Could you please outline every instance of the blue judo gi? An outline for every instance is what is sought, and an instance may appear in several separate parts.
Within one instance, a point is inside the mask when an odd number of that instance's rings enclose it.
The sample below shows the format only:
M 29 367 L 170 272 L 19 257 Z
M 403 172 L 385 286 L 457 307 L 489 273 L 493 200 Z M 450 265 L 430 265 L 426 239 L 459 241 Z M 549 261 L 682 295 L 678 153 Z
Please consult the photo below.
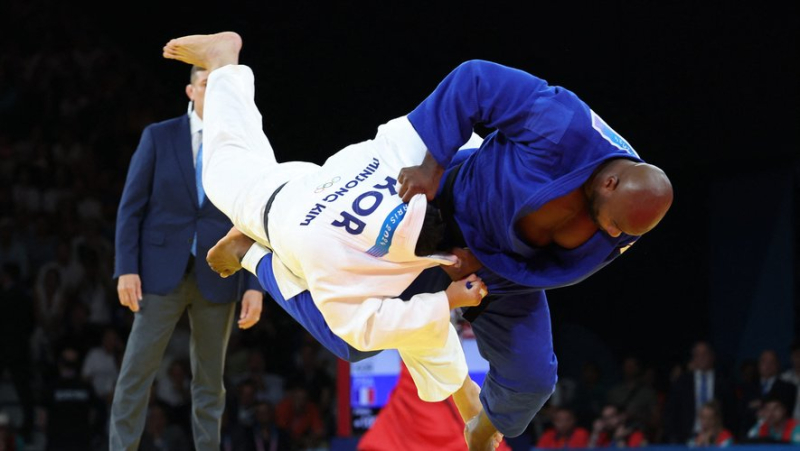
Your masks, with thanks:
M 451 189 L 454 216 L 468 247 L 485 267 L 478 272 L 490 293 L 480 314 L 471 321 L 481 355 L 491 364 L 480 395 L 481 402 L 492 424 L 503 434 L 512 438 L 521 434 L 552 393 L 557 379 L 557 359 L 554 355 L 549 310 L 544 290 L 578 283 L 611 262 L 639 237 L 624 235 L 614 238 L 600 231 L 576 249 L 564 249 L 554 245 L 538 249 L 523 242 L 513 230 L 517 220 L 555 199 L 578 189 L 601 163 L 616 157 L 642 161 L 632 147 L 573 93 L 520 70 L 485 61 L 467 61 L 452 71 L 426 99 L 407 116 L 437 162 L 450 171 L 459 168 Z M 272 274 L 271 255 L 267 255 L 257 266 L 258 278 L 265 290 L 318 340 L 341 359 L 357 361 L 377 353 L 357 351 L 331 332 L 307 291 L 287 300 L 282 297 Z M 441 269 L 435 268 L 424 272 L 400 297 L 446 289 L 450 281 Z M 467 141 L 477 123 L 493 129 L 478 149 L 457 151 Z

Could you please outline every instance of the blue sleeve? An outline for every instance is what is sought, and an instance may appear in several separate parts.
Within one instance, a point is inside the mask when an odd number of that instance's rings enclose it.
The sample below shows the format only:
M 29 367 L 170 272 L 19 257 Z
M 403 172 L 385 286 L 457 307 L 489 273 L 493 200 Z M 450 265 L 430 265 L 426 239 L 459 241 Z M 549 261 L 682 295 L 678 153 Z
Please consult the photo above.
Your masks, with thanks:
M 447 167 L 460 146 L 466 143 L 473 130 L 473 126 L 479 123 L 497 130 L 511 140 L 520 142 L 533 141 L 541 136 L 526 126 L 535 117 L 535 105 L 541 96 L 554 92 L 545 81 L 523 71 L 483 60 L 472 60 L 461 64 L 447 76 L 429 96 L 407 116 L 432 155 L 441 166 Z
M 313 300 L 309 291 L 304 291 L 289 299 L 285 299 L 278 286 L 272 267 L 272 253 L 263 257 L 259 262 L 256 269 L 257 275 L 257 280 L 270 297 L 287 313 L 308 331 L 316 340 L 337 357 L 350 362 L 356 362 L 375 355 L 382 351 L 359 351 L 351 346 L 331 331 Z
M 245 272 L 245 290 L 249 290 L 264 291 L 256 276 L 248 272 Z
M 132 157 L 117 213 L 115 240 L 115 278 L 125 274 L 136 274 L 140 272 L 139 263 L 140 229 L 152 189 L 155 164 L 155 145 L 150 126 L 144 130 L 138 146 Z

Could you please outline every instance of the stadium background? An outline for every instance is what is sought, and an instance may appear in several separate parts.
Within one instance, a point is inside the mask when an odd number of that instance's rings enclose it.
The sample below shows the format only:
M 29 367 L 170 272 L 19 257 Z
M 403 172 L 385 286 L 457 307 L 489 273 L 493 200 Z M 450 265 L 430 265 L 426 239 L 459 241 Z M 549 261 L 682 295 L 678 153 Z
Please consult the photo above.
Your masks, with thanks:
M 48 222 L 51 236 L 88 233 L 82 224 L 71 229 L 55 214 L 28 211 L 14 195 L 17 185 L 69 191 L 75 199 L 94 198 L 102 208 L 95 225 L 100 235 L 113 241 L 113 218 L 128 162 L 142 128 L 149 122 L 175 116 L 187 108 L 181 92 L 189 75 L 184 65 L 161 59 L 160 48 L 170 37 L 232 29 L 244 36 L 242 62 L 253 67 L 264 125 L 280 159 L 323 161 L 328 154 L 350 143 L 371 137 L 379 123 L 410 111 L 457 63 L 478 57 L 517 67 L 574 91 L 633 145 L 646 160 L 663 168 L 675 185 L 675 204 L 663 222 L 613 265 L 578 285 L 549 293 L 556 347 L 563 377 L 579 378 L 581 366 L 589 357 L 597 361 L 608 381 L 618 380 L 621 359 L 633 354 L 656 374 L 655 384 L 666 394 L 671 368 L 686 361 L 692 344 L 703 338 L 714 344 L 720 365 L 735 381 L 742 364 L 766 349 L 776 349 L 785 367 L 789 365 L 789 347 L 799 331 L 797 244 L 800 159 L 798 149 L 797 12 L 779 1 L 737 6 L 721 2 L 491 2 L 297 2 L 229 1 L 218 5 L 136 2 L 96 5 L 45 0 L 4 4 L 0 26 L 0 143 L 3 147 L 2 216 L 18 240 L 39 221 Z M 83 143 L 83 160 L 72 161 L 70 182 L 59 187 L 50 174 L 29 170 L 43 156 L 23 153 L 27 149 L 66 147 L 67 141 Z M 94 67 L 71 57 L 75 50 L 103 56 Z M 279 311 L 269 312 L 288 334 L 300 335 Z M 243 343 L 257 347 L 271 347 L 257 334 L 243 335 Z M 33 238 L 25 242 L 29 255 L 43 252 L 44 243 Z M 21 306 L 0 303 L 9 322 Z M 293 365 L 294 357 L 287 354 L 267 365 Z M 116 311 L 114 318 L 124 337 L 125 312 Z M 25 282 L 32 293 L 36 268 L 32 266 Z M 13 395 L 1 407 L 14 407 Z M 51 157 L 51 167 L 63 163 Z

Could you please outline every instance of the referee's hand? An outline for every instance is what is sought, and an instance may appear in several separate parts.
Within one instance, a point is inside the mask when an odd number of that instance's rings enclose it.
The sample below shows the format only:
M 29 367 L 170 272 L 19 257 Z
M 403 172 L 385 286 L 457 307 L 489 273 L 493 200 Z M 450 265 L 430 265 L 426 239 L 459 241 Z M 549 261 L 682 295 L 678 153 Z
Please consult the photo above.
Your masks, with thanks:
M 119 277 L 117 290 L 121 305 L 128 307 L 134 313 L 139 311 L 139 302 L 142 298 L 141 281 L 139 274 L 124 274 Z

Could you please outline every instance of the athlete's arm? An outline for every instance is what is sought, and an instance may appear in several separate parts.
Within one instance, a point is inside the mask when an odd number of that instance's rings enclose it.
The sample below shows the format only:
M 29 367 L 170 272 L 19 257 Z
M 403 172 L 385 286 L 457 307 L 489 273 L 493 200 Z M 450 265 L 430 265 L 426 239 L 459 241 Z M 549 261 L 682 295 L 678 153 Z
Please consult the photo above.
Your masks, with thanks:
M 363 351 L 425 347 L 440 347 L 446 341 L 450 322 L 450 310 L 461 307 L 477 306 L 487 293 L 485 284 L 475 275 L 452 283 L 447 290 L 434 293 L 422 293 L 405 300 L 398 298 L 371 296 L 367 294 L 375 287 L 385 286 L 377 275 L 370 275 L 365 279 L 352 274 L 346 279 L 341 279 L 335 284 L 327 284 L 328 277 L 309 280 L 309 290 L 331 330 L 356 349 Z
M 541 124 L 529 125 L 545 116 L 550 120 L 562 119 L 553 116 L 564 110 L 551 99 L 559 92 L 543 80 L 523 71 L 487 61 L 473 60 L 461 64 L 448 75 L 429 96 L 408 115 L 409 120 L 439 165 L 446 168 L 457 151 L 470 137 L 476 124 L 496 129 L 510 140 L 525 142 L 540 138 L 540 134 L 532 132 L 531 128 L 541 130 Z

